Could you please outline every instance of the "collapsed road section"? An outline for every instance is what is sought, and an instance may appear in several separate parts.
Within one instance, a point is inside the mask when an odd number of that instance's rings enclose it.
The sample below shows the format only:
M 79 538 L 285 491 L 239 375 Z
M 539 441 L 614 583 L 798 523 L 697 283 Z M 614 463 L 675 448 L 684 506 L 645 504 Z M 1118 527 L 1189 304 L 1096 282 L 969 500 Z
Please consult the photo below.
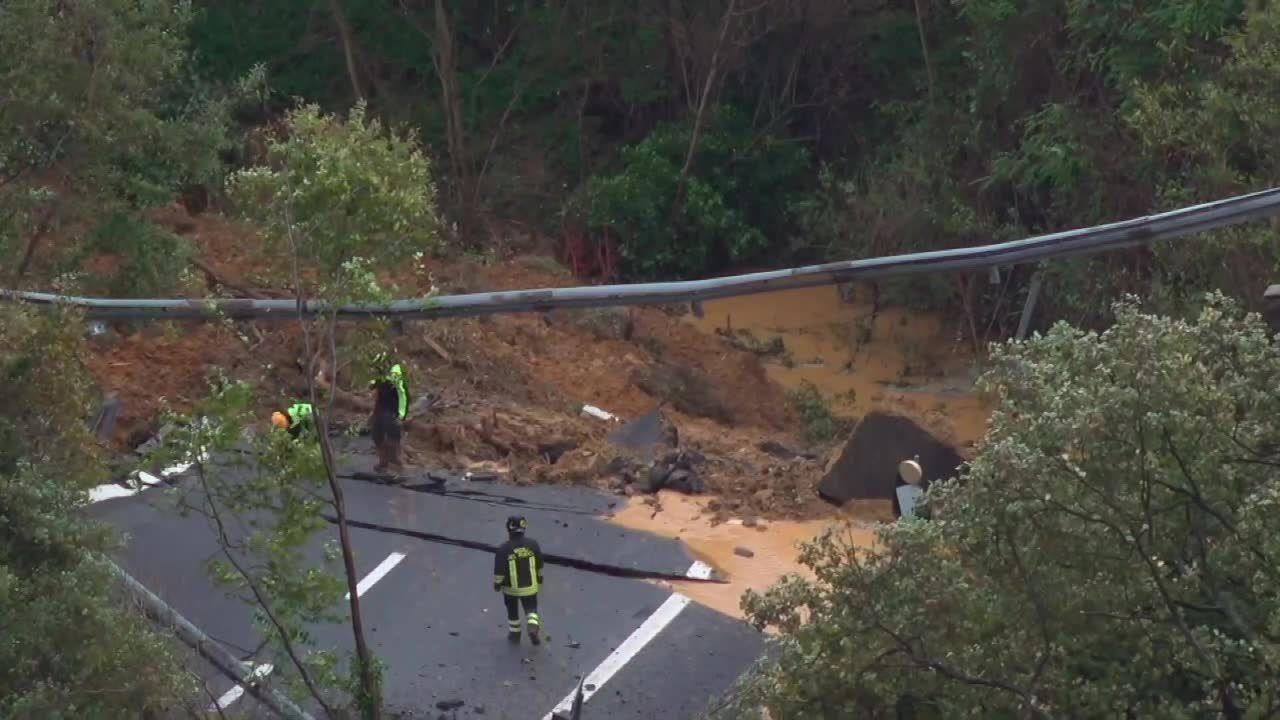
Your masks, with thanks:
M 386 666 L 385 697 L 389 708 L 410 717 L 438 717 L 438 707 L 450 707 L 451 717 L 547 717 L 568 712 L 580 686 L 585 703 L 580 717 L 694 717 L 733 683 L 763 651 L 763 637 L 744 623 L 689 602 L 687 598 L 639 577 L 709 577 L 709 568 L 695 561 L 678 542 L 615 526 L 602 517 L 618 499 L 589 490 L 486 483 L 482 496 L 458 481 L 446 482 L 440 492 L 423 492 L 344 479 L 349 514 L 362 520 L 351 528 L 364 618 L 371 645 Z M 220 552 L 215 533 L 202 515 L 177 513 L 176 503 L 203 503 L 197 483 L 180 482 L 94 503 L 88 513 L 120 529 L 129 539 L 114 559 L 150 592 L 226 648 L 259 649 L 233 653 L 248 667 L 276 666 L 262 682 L 289 680 L 290 668 L 262 654 L 263 638 L 255 625 L 252 605 L 215 587 L 208 578 L 207 563 Z M 561 563 L 548 566 L 540 607 L 547 639 L 540 647 L 507 642 L 501 598 L 491 590 L 492 548 L 504 535 L 503 519 L 515 509 L 529 518 L 530 532 Z M 345 624 L 309 627 L 318 646 L 349 653 L 352 644 Z M 206 680 L 233 709 L 239 696 L 231 679 L 219 675 Z M 314 557 L 321 557 L 324 543 L 337 533 L 320 532 L 315 539 Z M 666 678 L 663 694 L 652 692 L 652 677 L 659 669 Z M 360 464 L 361 458 L 348 456 L 342 462 Z

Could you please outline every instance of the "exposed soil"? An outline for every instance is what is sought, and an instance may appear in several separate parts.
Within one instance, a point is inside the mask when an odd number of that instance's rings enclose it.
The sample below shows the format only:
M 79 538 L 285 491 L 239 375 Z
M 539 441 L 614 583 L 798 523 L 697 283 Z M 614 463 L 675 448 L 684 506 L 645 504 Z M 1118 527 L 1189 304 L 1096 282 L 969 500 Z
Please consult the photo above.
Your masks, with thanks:
M 964 392 L 892 387 L 887 382 L 953 383 L 964 358 L 950 355 L 946 328 L 935 320 L 882 311 L 870 341 L 855 346 L 843 341 L 867 308 L 841 303 L 831 288 L 707 302 L 704 317 L 657 308 L 563 312 L 410 323 L 394 341 L 399 357 L 409 366 L 413 395 L 435 397 L 433 408 L 411 422 L 405 439 L 410 461 L 425 466 L 498 468 L 515 481 L 585 484 L 624 491 L 612 460 L 625 453 L 604 438 L 616 425 L 580 414 L 580 406 L 591 403 L 629 421 L 663 402 L 663 414 L 677 427 L 682 446 L 706 456 L 700 472 L 712 497 L 697 506 L 721 519 L 748 514 L 769 518 L 821 518 L 834 513 L 813 491 L 832 448 L 819 448 L 816 459 L 781 460 L 759 449 L 766 440 L 803 448 L 802 429 L 788 393 L 802 381 L 814 382 L 839 412 L 854 417 L 873 407 L 896 410 L 916 419 L 938 435 L 962 445 L 980 437 L 987 409 Z M 210 372 L 251 380 L 259 385 L 262 415 L 302 395 L 301 336 L 293 322 L 157 324 L 135 329 L 124 325 L 91 342 L 91 370 L 103 388 L 124 401 L 116 441 L 137 440 L 152 428 L 161 407 L 189 408 L 205 394 Z M 160 214 L 163 221 L 195 241 L 201 264 L 191 294 L 284 294 L 262 270 L 261 247 L 251 230 L 211 215 L 192 217 L 177 207 Z M 403 293 L 424 292 L 434 284 L 445 292 L 567 286 L 575 281 L 548 257 L 519 256 L 496 260 L 427 258 L 425 267 L 407 268 L 393 279 Z M 340 419 L 361 420 L 363 397 L 339 404 Z M 552 464 L 543 454 L 544 446 L 562 441 L 577 445 Z M 916 372 L 909 365 L 932 352 L 944 360 Z M 715 331 L 729 325 L 736 330 L 728 336 Z M 851 403 L 844 390 L 857 391 Z

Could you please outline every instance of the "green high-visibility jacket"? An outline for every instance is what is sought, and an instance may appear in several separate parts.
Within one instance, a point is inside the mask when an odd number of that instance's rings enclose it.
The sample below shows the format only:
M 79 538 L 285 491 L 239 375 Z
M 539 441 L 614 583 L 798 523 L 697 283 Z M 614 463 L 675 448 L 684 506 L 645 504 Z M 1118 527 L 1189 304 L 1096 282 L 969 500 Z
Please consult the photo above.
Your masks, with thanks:
M 291 426 L 297 425 L 312 418 L 313 407 L 308 403 L 296 403 L 287 409 L 287 414 L 290 420 Z
M 395 387 L 397 394 L 397 412 L 400 420 L 404 420 L 407 416 L 408 400 L 408 393 L 402 366 L 398 363 L 393 365 L 388 374 L 386 380 Z

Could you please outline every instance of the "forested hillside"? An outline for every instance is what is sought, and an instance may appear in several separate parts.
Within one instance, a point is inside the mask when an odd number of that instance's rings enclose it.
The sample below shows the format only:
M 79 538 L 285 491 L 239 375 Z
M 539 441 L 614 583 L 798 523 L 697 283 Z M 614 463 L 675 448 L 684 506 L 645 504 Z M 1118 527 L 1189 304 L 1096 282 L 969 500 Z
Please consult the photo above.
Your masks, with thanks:
M 1270 185 L 1276 170 L 1277 41 L 1280 9 L 1241 0 L 1164 0 L 1136 3 L 1047 0 L 910 0 L 520 1 L 505 3 L 345 0 L 194 2 L 190 7 L 146 1 L 113 18 L 114 1 L 65 7 L 57 24 L 31 14 L 47 3 L 19 0 L 5 9 L 5 64 L 3 238 L 19 259 L 18 276 L 47 252 L 41 239 L 94 213 L 84 237 L 121 253 L 126 269 L 113 292 L 159 291 L 159 278 L 177 278 L 182 242 L 126 220 L 134 209 L 163 203 L 179 191 L 200 206 L 222 171 L 252 161 L 259 145 L 238 139 L 302 99 L 338 111 L 364 100 L 378 118 L 415 131 L 433 156 L 454 241 L 472 249 L 503 242 L 513 226 L 550 239 L 582 275 L 625 279 L 691 277 L 742 267 L 963 246 L 1120 219 Z M 1095 261 L 1053 263 L 1047 300 L 1052 317 L 1099 321 L 1117 290 L 1146 290 L 1168 304 L 1196 289 L 1221 286 L 1253 298 L 1277 262 L 1269 228 L 1254 227 Z M 1021 267 L 996 288 L 959 275 L 888 287 L 887 299 L 925 306 L 964 305 L 1002 329 L 1031 271 Z
M 1241 0 L 1164 0 L 1130 3 L 1077 0 L 740 0 L 639 2 L 604 0 L 492 3 L 438 0 L 198 3 L 192 41 L 200 76 L 227 84 L 264 62 L 278 108 L 298 96 L 339 107 L 364 98 L 385 117 L 419 128 L 447 181 L 448 206 L 465 242 L 484 245 L 493 229 L 485 219 L 529 222 L 550 235 L 618 243 L 619 272 L 625 278 L 695 276 L 745 265 L 887 254 L 976 244 L 1120 219 L 1274 184 L 1277 156 L 1275 118 L 1280 9 Z M 1192 288 L 1227 286 L 1245 296 L 1256 294 L 1278 256 L 1268 228 L 1251 228 L 1100 261 L 1055 264 L 1049 298 L 1057 316 L 1098 319 L 1117 290 L 1151 288 L 1170 301 Z M 936 305 L 986 294 L 987 312 L 1026 282 L 1022 269 L 1010 288 L 969 287 L 965 278 L 932 278 L 895 298 Z

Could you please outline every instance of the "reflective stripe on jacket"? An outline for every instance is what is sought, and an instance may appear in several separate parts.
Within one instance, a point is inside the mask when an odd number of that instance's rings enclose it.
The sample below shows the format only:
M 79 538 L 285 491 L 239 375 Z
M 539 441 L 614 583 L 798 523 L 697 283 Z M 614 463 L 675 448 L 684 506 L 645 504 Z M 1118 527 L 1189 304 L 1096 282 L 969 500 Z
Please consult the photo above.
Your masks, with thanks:
M 507 541 L 495 552 L 494 565 L 494 582 L 505 595 L 520 597 L 537 595 L 542 582 L 543 559 L 538 542 L 524 537 L 516 537 Z

